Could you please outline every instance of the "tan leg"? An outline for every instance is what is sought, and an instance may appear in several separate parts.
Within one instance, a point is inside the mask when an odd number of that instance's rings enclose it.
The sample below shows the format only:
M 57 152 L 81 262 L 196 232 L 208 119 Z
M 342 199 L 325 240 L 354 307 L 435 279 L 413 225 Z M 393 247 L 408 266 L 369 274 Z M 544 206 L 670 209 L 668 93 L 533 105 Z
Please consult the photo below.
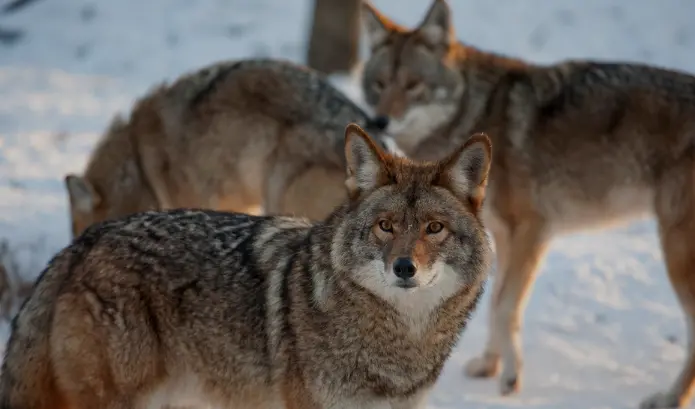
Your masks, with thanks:
M 693 198 L 693 183 L 686 177 L 690 172 L 684 171 L 668 182 L 669 185 L 658 194 L 656 210 L 662 247 L 670 281 L 686 317 L 686 324 L 688 338 L 686 356 L 686 361 L 680 373 L 668 391 L 650 396 L 641 403 L 640 408 L 647 409 L 677 408 L 686 406 L 692 398 L 695 384 L 695 348 L 693 344 L 693 331 L 695 327 L 695 253 L 693 249 L 695 241 L 695 202 Z M 681 184 L 675 183 L 679 179 L 687 179 Z
M 507 270 L 510 250 L 511 233 L 509 227 L 498 220 L 486 221 L 494 239 L 496 262 L 492 294 L 499 294 L 505 279 L 504 274 Z M 500 356 L 498 346 L 492 344 L 492 338 L 489 338 L 482 355 L 474 358 L 469 361 L 466 366 L 465 371 L 469 377 L 478 378 L 486 378 L 496 376 L 499 371 Z M 490 332 L 495 324 L 493 311 L 495 310 L 496 299 L 494 296 L 490 298 L 490 308 L 488 314 L 488 328 Z
M 527 220 L 516 226 L 510 232 L 508 255 L 503 260 L 504 272 L 496 278 L 495 288 L 491 298 L 491 320 L 486 351 L 482 358 L 486 361 L 489 369 L 493 369 L 490 365 L 501 358 L 502 372 L 500 379 L 500 393 L 506 395 L 518 390 L 521 385 L 521 373 L 522 361 L 520 327 L 523 321 L 523 313 L 539 264 L 546 252 L 549 239 L 547 235 L 546 226 L 539 220 Z

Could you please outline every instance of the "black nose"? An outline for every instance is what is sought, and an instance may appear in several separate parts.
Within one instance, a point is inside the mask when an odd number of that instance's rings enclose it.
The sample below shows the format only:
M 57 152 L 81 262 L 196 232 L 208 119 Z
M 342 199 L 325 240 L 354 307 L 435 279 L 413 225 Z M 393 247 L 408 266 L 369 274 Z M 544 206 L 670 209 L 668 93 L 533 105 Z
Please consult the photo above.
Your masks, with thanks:
M 388 116 L 381 115 L 376 117 L 372 119 L 372 125 L 379 130 L 384 130 L 388 127 L 389 120 Z
M 406 257 L 397 258 L 393 265 L 393 269 L 396 276 L 402 279 L 408 279 L 413 277 L 416 272 L 416 268 L 411 259 Z

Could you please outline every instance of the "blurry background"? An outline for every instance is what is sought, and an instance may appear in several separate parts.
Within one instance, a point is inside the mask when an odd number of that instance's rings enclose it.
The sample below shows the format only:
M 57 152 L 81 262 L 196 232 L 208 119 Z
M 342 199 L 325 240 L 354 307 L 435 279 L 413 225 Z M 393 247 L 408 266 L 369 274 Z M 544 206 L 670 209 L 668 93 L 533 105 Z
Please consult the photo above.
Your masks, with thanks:
M 114 114 L 127 113 L 133 100 L 158 83 L 219 60 L 255 57 L 280 57 L 306 63 L 312 25 L 313 0 L 0 0 L 0 31 L 0 242 L 0 258 L 11 272 L 9 285 L 15 287 L 14 272 L 33 280 L 50 256 L 68 242 L 67 198 L 61 180 L 66 172 L 81 172 L 90 150 Z M 683 320 L 665 276 L 652 221 L 643 221 L 618 229 L 564 238 L 555 242 L 528 306 L 524 331 L 526 367 L 522 394 L 509 398 L 498 397 L 496 381 L 472 381 L 462 376 L 462 364 L 484 347 L 487 295 L 449 364 L 430 401 L 431 408 L 634 408 L 643 396 L 669 385 L 682 363 L 685 338 Z M 458 39 L 477 47 L 545 64 L 569 57 L 637 61 L 695 72 L 695 3 L 691 0 L 493 0 L 450 0 Z M 373 0 L 373 4 L 400 23 L 411 26 L 417 23 L 429 6 L 429 0 Z M 353 77 L 337 73 L 332 77 L 341 89 L 359 102 L 360 94 Z M 330 28 L 354 26 L 347 15 L 321 21 Z M 325 66 L 349 52 L 345 51 L 332 58 L 319 51 L 315 64 Z M 0 329 L 3 341 L 9 333 L 6 321 Z

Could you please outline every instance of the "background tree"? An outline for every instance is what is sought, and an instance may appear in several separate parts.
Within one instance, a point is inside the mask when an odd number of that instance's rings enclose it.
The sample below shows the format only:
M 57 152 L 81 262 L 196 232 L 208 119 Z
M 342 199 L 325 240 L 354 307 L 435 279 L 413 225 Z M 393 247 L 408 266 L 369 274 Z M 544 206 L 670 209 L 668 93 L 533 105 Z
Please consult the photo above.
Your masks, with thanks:
M 350 71 L 358 61 L 359 57 L 360 13 L 360 0 L 314 0 L 313 14 L 307 59 L 307 65 L 326 74 Z

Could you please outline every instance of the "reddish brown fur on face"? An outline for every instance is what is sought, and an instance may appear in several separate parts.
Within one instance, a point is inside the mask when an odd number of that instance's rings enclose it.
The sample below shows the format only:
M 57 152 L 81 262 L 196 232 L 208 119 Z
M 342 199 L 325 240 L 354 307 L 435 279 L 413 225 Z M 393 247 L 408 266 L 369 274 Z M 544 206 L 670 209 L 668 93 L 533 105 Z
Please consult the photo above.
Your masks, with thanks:
M 399 222 L 399 219 L 391 215 L 386 215 L 382 220 L 390 220 L 393 226 L 393 232 L 385 232 L 379 227 L 379 223 L 375 224 L 372 230 L 374 233 L 384 245 L 386 250 L 384 257 L 387 265 L 392 265 L 396 259 L 403 257 L 412 259 L 417 269 L 430 268 L 434 257 L 439 252 L 438 245 L 445 240 L 449 233 L 445 226 L 440 232 L 433 234 L 427 232 L 427 227 L 432 223 L 432 219 L 418 225 L 407 226 Z
M 400 118 L 404 115 L 406 107 L 406 101 L 407 99 L 405 89 L 401 87 L 399 81 L 393 84 L 388 86 L 382 91 L 382 95 L 375 109 L 376 115 L 383 115 L 395 118 Z
M 420 239 L 415 242 L 415 246 L 413 246 L 413 251 L 411 252 L 411 256 L 417 268 L 424 267 L 431 268 L 430 257 L 431 254 L 436 254 L 436 250 L 430 247 L 434 247 L 424 239 Z
M 421 238 L 416 241 L 412 251 L 411 256 L 416 266 L 419 270 L 422 267 L 431 268 L 431 255 L 437 254 L 434 243 L 428 242 L 425 238 Z

